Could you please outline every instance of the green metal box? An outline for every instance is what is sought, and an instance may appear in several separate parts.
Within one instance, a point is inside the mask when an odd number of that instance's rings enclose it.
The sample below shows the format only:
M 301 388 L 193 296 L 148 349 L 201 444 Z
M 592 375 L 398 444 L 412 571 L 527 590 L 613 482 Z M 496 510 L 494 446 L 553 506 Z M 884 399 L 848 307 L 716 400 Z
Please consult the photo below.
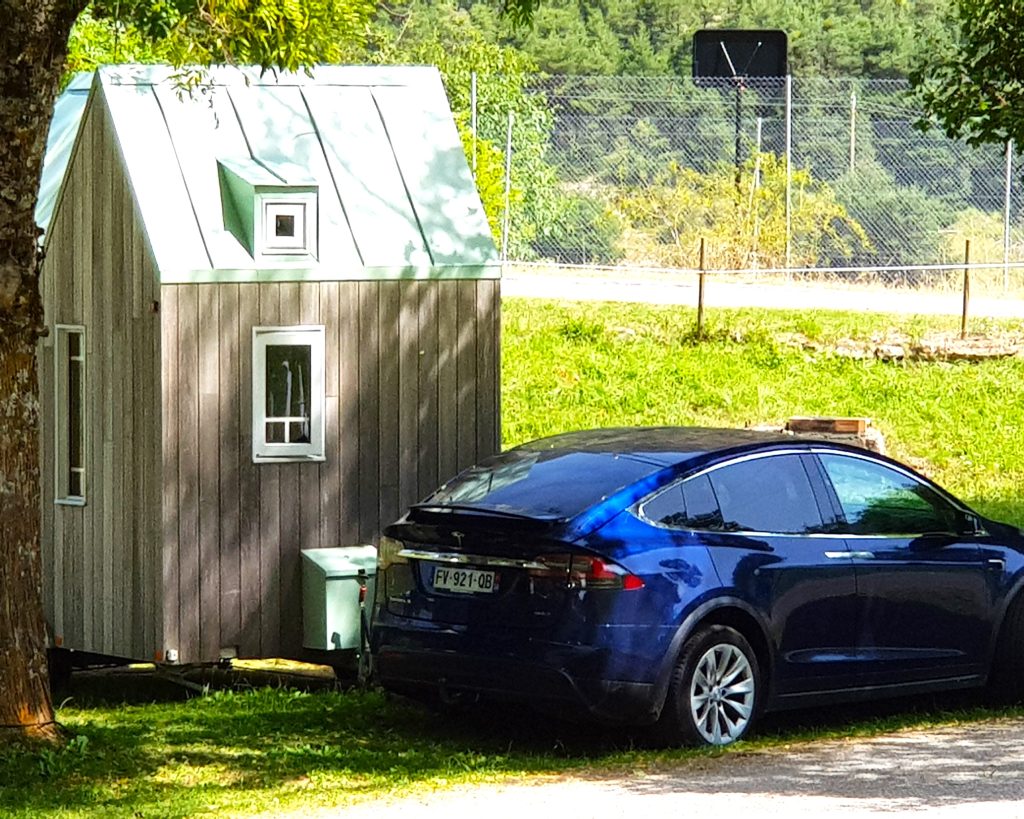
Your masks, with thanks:
M 348 650 L 360 648 L 360 587 L 366 585 L 365 613 L 368 618 L 371 609 L 375 582 L 377 550 L 371 545 L 302 550 L 303 644 L 305 648 L 321 650 Z

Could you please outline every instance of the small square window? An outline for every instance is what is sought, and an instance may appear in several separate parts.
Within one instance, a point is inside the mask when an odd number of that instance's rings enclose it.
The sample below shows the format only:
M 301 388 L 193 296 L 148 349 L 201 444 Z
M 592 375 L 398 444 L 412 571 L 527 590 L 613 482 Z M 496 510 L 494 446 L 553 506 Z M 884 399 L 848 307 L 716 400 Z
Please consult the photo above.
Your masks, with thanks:
M 253 329 L 253 461 L 258 462 L 324 460 L 325 357 L 324 352 L 325 330 L 323 326 L 263 327 Z
M 296 235 L 295 215 L 291 214 L 278 214 L 275 218 L 275 233 L 276 237 L 281 238 L 285 237 L 292 238 Z
M 289 197 L 278 196 L 277 198 L 264 198 L 261 212 L 262 228 L 257 234 L 261 240 L 257 253 L 271 257 L 316 255 L 316 206 L 315 195 L 297 195 Z

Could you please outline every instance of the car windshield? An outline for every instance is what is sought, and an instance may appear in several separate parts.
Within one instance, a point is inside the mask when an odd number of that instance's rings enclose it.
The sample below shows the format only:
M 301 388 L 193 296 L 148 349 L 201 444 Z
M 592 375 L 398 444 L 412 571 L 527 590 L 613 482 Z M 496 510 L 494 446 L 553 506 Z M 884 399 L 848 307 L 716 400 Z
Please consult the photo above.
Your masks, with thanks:
M 536 518 L 565 520 L 576 516 L 614 493 L 660 469 L 662 465 L 634 456 L 592 452 L 512 450 L 462 472 L 418 506 L 438 506 L 469 507 L 525 515 Z

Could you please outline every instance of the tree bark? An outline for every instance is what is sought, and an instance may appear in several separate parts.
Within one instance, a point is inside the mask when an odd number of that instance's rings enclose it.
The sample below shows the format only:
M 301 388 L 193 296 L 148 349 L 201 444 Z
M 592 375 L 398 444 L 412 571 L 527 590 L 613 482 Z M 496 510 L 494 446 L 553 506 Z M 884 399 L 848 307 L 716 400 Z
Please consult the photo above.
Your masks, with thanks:
M 35 350 L 44 325 L 38 277 L 39 259 L 34 212 L 45 142 L 64 63 L 71 26 L 84 7 L 86 0 L 0 0 L 0 741 L 58 741 L 61 732 L 55 723 L 46 666 L 46 636 L 41 594 L 40 530 L 39 390 Z

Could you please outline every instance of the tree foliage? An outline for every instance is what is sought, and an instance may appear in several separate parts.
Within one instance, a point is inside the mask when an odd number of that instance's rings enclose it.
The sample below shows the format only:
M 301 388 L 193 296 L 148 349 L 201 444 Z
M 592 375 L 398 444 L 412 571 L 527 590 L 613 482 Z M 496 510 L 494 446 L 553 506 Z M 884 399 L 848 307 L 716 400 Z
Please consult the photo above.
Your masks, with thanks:
M 737 185 L 734 167 L 722 165 L 714 173 L 702 174 L 672 162 L 651 185 L 636 186 L 619 197 L 618 208 L 627 226 L 622 243 L 631 261 L 656 266 L 695 267 L 700 239 L 708 239 L 708 268 L 741 269 L 752 267 L 785 267 L 787 259 L 785 196 L 786 170 L 784 161 L 771 154 L 761 154 L 746 162 Z M 865 233 L 848 214 L 829 185 L 815 180 L 803 169 L 792 172 L 793 186 L 791 261 L 795 266 L 813 266 L 826 257 L 853 253 L 857 248 L 870 245 Z
M 953 45 L 945 49 L 934 51 L 921 68 L 911 75 L 927 114 L 951 137 L 964 137 L 970 144 L 1005 143 L 1009 138 L 1024 146 L 1024 50 L 1020 45 L 1024 30 L 1024 21 L 1019 3 L 1002 0 L 956 0 L 958 35 Z

